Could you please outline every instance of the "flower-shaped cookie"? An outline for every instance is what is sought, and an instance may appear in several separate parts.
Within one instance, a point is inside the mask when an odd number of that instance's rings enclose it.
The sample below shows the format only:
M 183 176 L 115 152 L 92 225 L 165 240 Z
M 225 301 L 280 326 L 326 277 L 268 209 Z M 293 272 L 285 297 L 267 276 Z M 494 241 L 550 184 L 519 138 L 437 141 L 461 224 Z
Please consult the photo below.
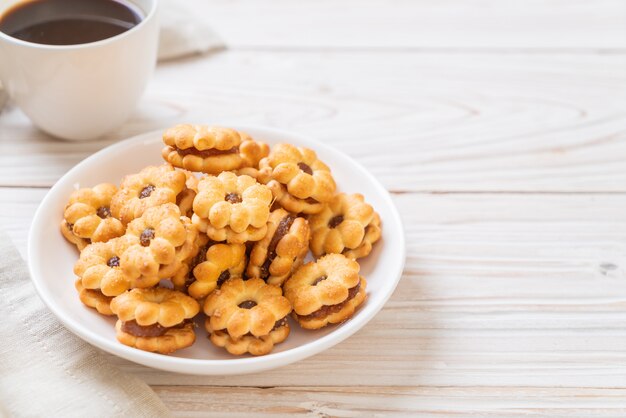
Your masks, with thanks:
M 80 257 L 74 267 L 74 272 L 81 280 L 83 289 L 100 290 L 103 295 L 108 296 L 116 296 L 133 287 L 139 287 L 145 284 L 124 272 L 120 266 L 122 258 L 128 248 L 135 244 L 136 240 L 132 237 L 125 235 L 121 237 L 112 239 L 106 242 L 102 242 L 90 244 L 81 252 Z
M 254 140 L 246 134 L 242 134 L 243 139 L 239 149 L 242 160 L 242 167 L 247 167 L 258 168 L 260 160 L 268 156 L 270 151 L 269 145 L 263 142 Z
M 357 308 L 366 298 L 366 280 L 359 276 L 359 266 L 357 262 L 339 254 L 329 254 L 314 262 L 309 262 L 298 269 L 284 284 L 285 297 L 292 303 L 295 318 L 303 328 L 312 329 L 322 328 L 330 323 L 340 323 L 351 317 Z
M 175 262 L 165 266 L 161 266 L 159 270 L 159 276 L 170 280 L 176 288 L 176 278 L 189 272 L 190 265 L 193 259 L 195 259 L 201 247 L 207 243 L 208 237 L 204 234 L 199 232 L 196 225 L 192 224 L 191 220 L 185 216 L 181 216 L 181 221 L 184 225 L 187 232 L 186 240 L 184 244 L 176 248 Z
M 112 312 L 116 314 L 119 319 L 116 324 L 117 338 L 123 344 L 146 351 L 168 354 L 191 345 L 195 342 L 194 324 L 190 320 L 199 312 L 200 306 L 194 299 L 177 291 L 164 288 L 154 288 L 150 289 L 134 289 L 118 296 L 112 300 L 110 305 Z
M 111 209 L 113 216 L 119 219 L 125 224 L 141 216 L 147 208 L 158 206 L 165 203 L 176 203 L 178 195 L 184 190 L 187 179 L 185 173 L 175 170 L 170 164 L 164 164 L 160 166 L 148 166 L 136 174 L 128 175 L 123 179 L 120 190 L 113 197 L 111 203 Z
M 68 203 L 65 208 L 61 229 L 62 233 L 66 239 L 74 244 L 81 250 L 92 242 L 104 242 L 123 235 L 125 229 L 121 222 L 112 216 L 110 207 L 112 197 L 117 191 L 116 185 L 103 183 L 90 188 L 84 188 L 74 191 L 71 195 Z
M 254 178 L 261 184 L 265 184 L 271 179 L 266 171 L 259 170 L 259 164 L 260 160 L 268 156 L 270 151 L 270 147 L 266 143 L 255 140 L 243 133 L 243 140 L 240 146 L 240 154 L 242 158 L 242 166 L 234 172 L 239 175 L 248 175 Z
M 381 234 L 380 223 L 380 218 L 371 206 L 364 201 L 363 195 L 359 194 L 348 195 L 341 193 L 334 196 L 321 212 L 309 218 L 312 236 L 310 247 L 315 257 L 320 257 L 325 254 L 334 253 L 342 253 L 351 258 L 357 258 L 367 256 L 372 248 L 372 244 L 378 240 Z
M 202 179 L 198 186 L 198 192 L 193 204 L 194 213 L 192 220 L 202 232 L 206 232 L 210 239 L 217 241 L 227 241 L 231 243 L 243 243 L 247 241 L 258 241 L 265 236 L 267 229 L 266 223 L 269 216 L 269 210 L 272 200 L 272 193 L 267 187 L 258 183 L 251 177 L 246 175 L 238 176 L 231 172 L 223 172 L 218 177 L 208 176 Z
M 280 287 L 269 285 L 260 279 L 251 279 L 247 281 L 238 278 L 227 280 L 219 289 L 212 292 L 206 299 L 204 305 L 204 312 L 208 317 L 205 324 L 211 340 L 216 345 L 224 348 L 232 354 L 238 355 L 248 352 L 254 355 L 261 355 L 269 353 L 275 344 L 284 340 L 289 332 L 289 326 L 285 318 L 291 311 L 290 303 L 282 294 Z
M 270 214 L 267 235 L 261 240 L 255 243 L 250 254 L 250 260 L 246 271 L 247 277 L 255 277 L 263 279 L 268 283 L 280 286 L 302 263 L 308 251 L 309 237 L 310 233 L 308 223 L 304 218 L 293 215 L 282 209 L 277 209 Z
M 162 149 L 162 155 L 164 159 L 175 166 L 190 170 L 214 174 L 239 168 L 242 164 L 242 158 L 239 152 L 239 147 L 242 141 L 242 134 L 232 129 L 214 126 L 182 124 L 166 130 L 163 135 L 163 140 L 166 146 Z
M 160 206 L 150 208 L 145 211 L 141 217 L 134 220 L 128 224 L 126 236 L 134 237 L 136 243 L 123 254 L 121 264 L 124 272 L 145 285 L 137 287 L 149 287 L 155 285 L 161 278 L 170 278 L 182 265 L 183 260 L 189 258 L 193 252 L 197 250 L 197 228 L 185 217 L 181 217 L 179 207 L 172 203 L 167 203 Z
M 194 174 L 190 172 L 185 170 L 180 170 L 185 174 L 186 178 L 185 188 L 178 194 L 176 199 L 176 203 L 179 208 L 182 215 L 190 218 L 193 214 L 193 201 L 197 193 L 197 188 L 199 180 Z
M 114 314 L 113 313 L 110 308 L 110 303 L 113 298 L 114 297 L 106 296 L 98 289 L 87 289 L 83 287 L 81 278 L 75 281 L 75 287 L 79 295 L 79 299 L 80 299 L 82 303 L 89 307 L 96 309 L 100 314 L 109 316 Z
M 240 278 L 246 266 L 246 246 L 243 244 L 214 244 L 208 248 L 205 254 L 205 260 L 197 265 L 193 270 L 193 274 L 195 281 L 190 284 L 188 288 L 189 295 L 197 299 L 201 299 L 223 284 L 227 280 L 231 278 Z
M 193 276 L 193 268 L 206 260 L 206 252 L 209 246 L 213 244 L 204 233 L 198 233 L 195 242 L 194 249 L 187 258 L 182 261 L 182 265 L 169 278 L 173 285 L 174 289 L 182 292 L 188 295 L 188 287 L 195 279 Z
M 353 249 L 347 249 L 343 251 L 343 254 L 349 258 L 356 259 L 364 257 L 370 254 L 374 243 L 380 239 L 382 230 L 381 229 L 381 222 L 379 214 L 375 213 L 372 220 L 365 229 L 365 234 L 360 245 Z
M 336 188 L 335 182 L 327 165 L 318 159 L 316 153 L 312 150 L 295 146 L 290 144 L 279 144 L 273 147 L 268 157 L 262 159 L 259 164 L 260 170 L 272 179 L 267 183 L 279 205 L 290 212 L 311 214 L 318 213 L 322 210 L 323 204 L 332 198 Z
M 251 334 L 247 334 L 237 339 L 230 336 L 226 330 L 213 330 L 208 319 L 205 322 L 205 327 L 209 333 L 211 342 L 216 346 L 225 348 L 230 354 L 237 355 L 241 355 L 247 353 L 254 355 L 265 355 L 272 351 L 274 346 L 284 341 L 288 336 L 290 332 L 290 328 L 286 317 L 279 321 L 277 321 L 269 334 L 261 337 L 255 337 Z

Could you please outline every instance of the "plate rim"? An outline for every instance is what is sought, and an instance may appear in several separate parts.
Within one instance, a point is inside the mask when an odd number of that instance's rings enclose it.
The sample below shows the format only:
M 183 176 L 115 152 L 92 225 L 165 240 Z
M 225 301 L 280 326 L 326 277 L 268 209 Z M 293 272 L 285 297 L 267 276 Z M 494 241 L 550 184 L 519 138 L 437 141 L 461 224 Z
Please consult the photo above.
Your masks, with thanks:
M 140 350 L 120 344 L 115 340 L 111 340 L 87 329 L 60 309 L 45 290 L 37 277 L 43 276 L 35 259 L 37 255 L 36 240 L 38 225 L 46 221 L 43 209 L 62 186 L 63 180 L 104 155 L 113 153 L 140 142 L 156 142 L 155 137 L 160 139 L 163 130 L 159 129 L 132 136 L 110 145 L 90 155 L 71 168 L 55 182 L 40 203 L 34 215 L 28 235 L 27 252 L 27 262 L 31 280 L 40 298 L 62 324 L 73 333 L 90 344 L 116 356 L 153 368 L 179 373 L 199 375 L 231 375 L 253 373 L 287 365 L 322 352 L 346 339 L 364 327 L 385 305 L 395 290 L 402 276 L 406 260 L 406 243 L 402 220 L 390 194 L 378 180 L 361 164 L 345 153 L 327 144 L 307 136 L 281 129 L 251 124 L 234 123 L 227 125 L 241 131 L 258 131 L 266 133 L 268 137 L 282 137 L 293 138 L 316 151 L 323 148 L 325 152 L 339 154 L 341 158 L 348 159 L 359 168 L 390 208 L 394 223 L 399 227 L 402 233 L 396 238 L 399 251 L 399 262 L 389 276 L 393 282 L 387 289 L 379 305 L 366 314 L 351 319 L 353 326 L 339 328 L 311 342 L 283 351 L 261 356 L 227 359 L 197 359 L 163 355 Z

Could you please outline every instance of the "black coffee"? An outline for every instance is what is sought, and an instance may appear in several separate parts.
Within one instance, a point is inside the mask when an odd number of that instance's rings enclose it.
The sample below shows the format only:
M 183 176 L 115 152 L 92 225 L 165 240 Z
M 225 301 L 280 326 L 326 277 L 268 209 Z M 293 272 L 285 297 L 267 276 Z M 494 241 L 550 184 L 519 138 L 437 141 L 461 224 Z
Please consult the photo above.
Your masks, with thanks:
M 89 43 L 112 37 L 128 30 L 140 23 L 143 17 L 140 9 L 133 4 L 124 0 L 35 0 L 19 3 L 5 12 L 0 18 L 0 30 L 6 34 L 25 41 L 42 44 L 57 45 L 67 45 Z

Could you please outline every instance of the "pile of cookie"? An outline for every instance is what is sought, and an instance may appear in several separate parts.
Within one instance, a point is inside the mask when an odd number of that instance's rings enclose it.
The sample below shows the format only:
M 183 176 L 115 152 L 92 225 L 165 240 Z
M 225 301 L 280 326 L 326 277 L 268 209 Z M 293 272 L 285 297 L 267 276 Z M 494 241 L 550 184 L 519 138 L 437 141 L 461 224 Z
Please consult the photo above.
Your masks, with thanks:
M 193 320 L 201 311 L 206 315 L 205 324 L 211 342 L 233 354 L 265 355 L 290 334 L 289 315 L 304 329 L 316 329 L 348 320 L 366 297 L 366 279 L 360 276 L 356 259 L 367 256 L 381 235 L 380 217 L 360 194 L 338 193 L 329 167 L 318 159 L 315 151 L 288 144 L 278 144 L 272 147 L 241 132 L 223 127 L 198 125 L 178 125 L 164 132 L 163 165 L 147 167 L 124 178 L 119 188 L 111 183 L 73 191 L 65 210 L 61 228 L 64 237 L 79 248 L 80 256 L 73 269 L 77 277 L 75 285 L 81 301 L 103 315 L 117 315 L 117 339 L 123 344 L 143 350 L 167 354 L 192 345 L 196 339 Z M 310 250 L 316 261 L 303 263 Z

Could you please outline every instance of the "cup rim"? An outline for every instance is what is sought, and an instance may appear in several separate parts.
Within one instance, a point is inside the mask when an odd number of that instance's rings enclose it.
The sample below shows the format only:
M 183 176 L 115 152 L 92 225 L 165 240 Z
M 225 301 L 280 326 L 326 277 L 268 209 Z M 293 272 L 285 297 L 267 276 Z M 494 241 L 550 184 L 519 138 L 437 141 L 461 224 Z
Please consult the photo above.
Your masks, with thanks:
M 133 33 L 139 30 L 147 24 L 147 22 L 153 20 L 156 13 L 159 0 L 146 0 L 150 2 L 150 7 L 144 19 L 138 24 L 127 30 L 117 35 L 97 41 L 85 43 L 65 45 L 57 45 L 43 44 L 21 40 L 0 31 L 0 40 L 4 40 L 8 42 L 36 49 L 53 50 L 62 50 L 66 51 L 103 46 L 129 36 Z M 136 4 L 136 0 L 127 0 L 130 1 Z

